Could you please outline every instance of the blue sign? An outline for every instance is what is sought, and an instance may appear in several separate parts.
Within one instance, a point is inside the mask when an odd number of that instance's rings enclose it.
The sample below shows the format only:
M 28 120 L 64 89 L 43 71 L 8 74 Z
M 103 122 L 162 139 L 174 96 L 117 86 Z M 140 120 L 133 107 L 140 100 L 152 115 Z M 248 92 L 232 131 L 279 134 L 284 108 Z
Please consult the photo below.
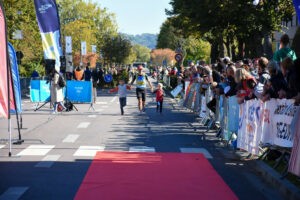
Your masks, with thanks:
M 32 102 L 43 102 L 50 101 L 50 84 L 43 80 L 31 80 L 30 85 L 30 98 Z
M 107 74 L 104 76 L 104 80 L 106 83 L 110 83 L 113 79 L 112 75 L 111 74 Z
M 76 103 L 92 103 L 92 82 L 90 81 L 67 81 L 67 85 L 66 87 L 67 93 L 66 95 L 69 101 Z

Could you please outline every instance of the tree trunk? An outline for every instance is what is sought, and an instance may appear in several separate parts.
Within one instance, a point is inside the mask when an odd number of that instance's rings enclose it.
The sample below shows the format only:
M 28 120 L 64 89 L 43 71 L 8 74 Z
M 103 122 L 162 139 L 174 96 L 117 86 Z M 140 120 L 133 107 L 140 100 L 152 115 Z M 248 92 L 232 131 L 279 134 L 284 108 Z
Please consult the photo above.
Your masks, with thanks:
M 244 58 L 245 54 L 245 43 L 243 39 L 238 39 L 238 51 L 237 60 L 242 60 Z
M 264 42 L 263 46 L 264 52 L 264 56 L 265 56 L 269 59 L 271 59 L 273 57 L 272 42 L 270 34 L 266 33 L 264 36 Z

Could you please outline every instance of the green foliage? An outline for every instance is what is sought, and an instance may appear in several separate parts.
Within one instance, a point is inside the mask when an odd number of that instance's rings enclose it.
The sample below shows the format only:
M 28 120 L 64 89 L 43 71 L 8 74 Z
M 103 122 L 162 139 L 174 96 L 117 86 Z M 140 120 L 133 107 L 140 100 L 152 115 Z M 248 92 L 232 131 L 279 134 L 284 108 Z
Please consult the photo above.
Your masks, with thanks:
M 130 41 L 122 36 L 123 35 L 119 35 L 116 37 L 112 37 L 108 36 L 105 40 L 104 46 L 102 47 L 102 51 L 104 59 L 111 65 L 114 63 L 119 65 L 124 63 L 127 64 L 129 63 L 125 63 L 126 59 L 129 57 L 132 52 L 132 46 Z
M 42 76 L 45 76 L 45 69 L 43 65 L 37 62 L 27 62 L 23 65 L 21 65 L 19 71 L 20 69 L 20 76 L 23 77 L 30 77 L 33 71 L 36 70 L 42 78 Z
M 150 54 L 151 50 L 148 48 L 144 46 L 140 45 L 139 46 L 138 44 L 133 46 L 133 51 L 136 56 L 136 60 L 134 61 L 141 62 L 149 62 L 150 60 Z
M 155 34 L 144 33 L 139 35 L 133 35 L 122 33 L 122 35 L 131 41 L 134 45 L 137 44 L 144 46 L 150 49 L 154 49 L 156 47 L 157 39 L 157 35 Z
M 238 40 L 238 46 L 243 47 L 246 43 L 246 49 L 239 49 L 239 53 L 241 54 L 245 51 L 247 56 L 258 56 L 260 53 L 257 48 L 261 46 L 263 35 L 270 34 L 274 31 L 281 29 L 281 21 L 284 19 L 289 19 L 294 13 L 294 9 L 291 0 L 271 1 L 261 1 L 257 7 L 252 4 L 253 0 L 227 0 L 223 1 L 217 0 L 198 0 L 192 1 L 176 0 L 172 0 L 170 4 L 172 5 L 172 9 L 166 12 L 168 15 L 172 16 L 172 25 L 183 32 L 188 35 L 195 34 L 200 34 L 213 45 L 213 49 L 221 55 L 227 54 L 224 50 L 224 45 L 226 46 L 227 52 L 230 56 L 233 52 L 231 50 L 234 40 Z

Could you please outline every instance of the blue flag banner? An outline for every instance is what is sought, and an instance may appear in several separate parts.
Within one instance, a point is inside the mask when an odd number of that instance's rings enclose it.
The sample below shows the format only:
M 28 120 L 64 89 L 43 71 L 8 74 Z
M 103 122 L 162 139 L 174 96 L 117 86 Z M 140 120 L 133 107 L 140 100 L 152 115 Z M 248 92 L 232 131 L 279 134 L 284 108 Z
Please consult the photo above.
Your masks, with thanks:
M 34 0 L 36 15 L 41 35 L 42 40 L 42 44 L 44 52 L 44 58 L 47 59 L 52 59 L 56 60 L 55 68 L 59 71 L 60 65 L 60 56 L 62 56 L 62 52 L 60 30 L 60 25 L 58 11 L 57 6 L 55 0 Z
M 16 57 L 16 53 L 14 48 L 9 42 L 8 45 L 8 50 L 9 54 L 10 62 L 11 67 L 13 84 L 15 97 L 16 107 L 18 113 L 21 113 L 22 111 L 21 93 L 20 80 L 19 74 L 17 61 Z M 14 112 L 16 110 L 11 110 L 11 112 Z
M 67 81 L 67 86 L 66 91 L 67 89 L 67 95 L 66 95 L 69 101 L 76 103 L 92 103 L 92 82 L 90 81 Z
M 297 14 L 299 23 L 300 21 L 300 0 L 293 0 L 294 6 L 295 6 L 295 10 Z
M 37 102 L 35 103 L 50 101 L 50 84 L 46 82 L 48 81 L 42 80 L 31 80 L 30 85 L 30 98 L 32 102 Z

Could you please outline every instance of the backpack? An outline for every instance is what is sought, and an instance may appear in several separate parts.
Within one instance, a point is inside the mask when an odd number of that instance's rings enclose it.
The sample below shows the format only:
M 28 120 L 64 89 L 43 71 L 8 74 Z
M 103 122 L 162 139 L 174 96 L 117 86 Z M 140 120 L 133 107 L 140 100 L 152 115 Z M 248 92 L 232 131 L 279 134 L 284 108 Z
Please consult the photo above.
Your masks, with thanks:
M 66 100 L 64 104 L 65 107 L 67 112 L 72 111 L 74 106 L 73 107 L 73 103 L 71 101 L 67 100 Z
M 62 75 L 59 74 L 58 84 L 60 88 L 62 88 L 66 86 L 66 83 Z

